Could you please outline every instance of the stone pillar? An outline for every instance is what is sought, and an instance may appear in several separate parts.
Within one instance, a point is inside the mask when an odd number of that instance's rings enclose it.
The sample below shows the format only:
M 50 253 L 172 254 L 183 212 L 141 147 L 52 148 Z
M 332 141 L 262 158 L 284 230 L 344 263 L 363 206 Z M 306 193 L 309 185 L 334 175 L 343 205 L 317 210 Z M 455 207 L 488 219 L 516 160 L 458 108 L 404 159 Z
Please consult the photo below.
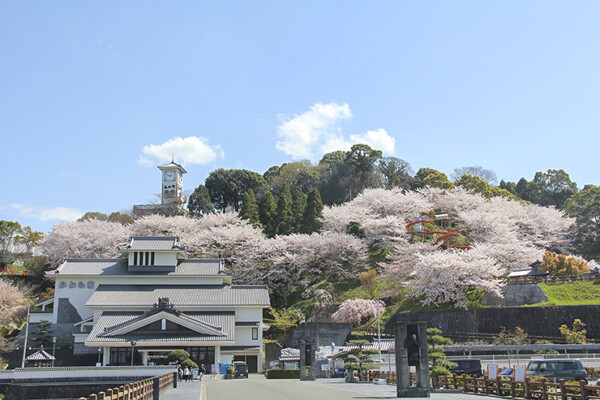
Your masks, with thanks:
M 317 375 L 316 354 L 316 342 L 312 341 L 313 342 L 308 343 L 301 339 L 300 344 L 300 380 L 315 380 Z M 310 367 L 310 374 L 306 375 L 306 367 Z
M 415 324 L 410 324 L 403 321 L 395 323 L 396 362 L 397 380 L 397 397 L 430 397 L 428 362 L 428 350 L 426 328 L 426 322 L 419 322 Z M 416 366 L 416 386 L 412 387 L 410 380 L 410 366 Z
M 215 359 L 214 362 L 214 369 L 210 371 L 214 374 L 214 373 L 218 374 L 220 373 L 221 359 L 221 346 L 219 345 L 215 345 L 214 348 Z
M 141 351 L 142 357 L 142 365 L 147 366 L 148 366 L 148 351 Z
M 304 340 L 301 340 L 299 344 L 300 352 L 299 364 L 300 374 L 300 380 L 306 380 L 306 369 L 305 356 L 306 344 Z

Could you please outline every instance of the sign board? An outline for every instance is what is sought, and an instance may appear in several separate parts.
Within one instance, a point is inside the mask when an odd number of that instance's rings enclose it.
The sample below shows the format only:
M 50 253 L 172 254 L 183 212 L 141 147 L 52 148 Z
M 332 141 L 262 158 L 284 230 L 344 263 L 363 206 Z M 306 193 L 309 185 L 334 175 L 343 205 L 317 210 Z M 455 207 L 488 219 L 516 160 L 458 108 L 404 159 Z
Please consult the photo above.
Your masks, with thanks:
M 488 374 L 488 379 L 496 379 L 498 374 L 498 365 L 494 364 L 489 364 L 488 367 L 487 376 Z
M 514 369 L 514 377 L 515 381 L 524 381 L 525 379 L 525 366 L 515 366 Z
M 321 370 L 324 371 L 328 371 L 330 368 L 329 364 L 322 364 L 321 366 Z

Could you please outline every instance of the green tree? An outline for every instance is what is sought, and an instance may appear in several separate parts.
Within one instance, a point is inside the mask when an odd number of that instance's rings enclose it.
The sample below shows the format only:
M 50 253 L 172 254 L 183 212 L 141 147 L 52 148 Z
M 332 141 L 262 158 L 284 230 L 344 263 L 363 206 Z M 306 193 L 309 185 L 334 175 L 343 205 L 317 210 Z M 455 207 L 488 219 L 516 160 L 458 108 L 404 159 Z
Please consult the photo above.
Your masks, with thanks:
M 134 222 L 134 221 L 133 217 L 125 213 L 117 212 L 112 212 L 108 217 L 108 221 L 111 222 L 117 222 L 123 225 L 128 225 Z
M 256 200 L 254 192 L 252 189 L 248 189 L 243 197 L 240 215 L 241 218 L 246 220 L 256 228 L 262 228 L 259 212 L 259 208 Z
M 492 188 L 491 186 L 492 197 L 504 197 L 515 200 L 519 200 L 519 198 L 514 194 L 508 190 L 506 189 L 501 188 L 497 186 L 493 186 Z
M 90 220 L 108 221 L 108 217 L 106 214 L 96 211 L 92 211 L 94 212 L 87 212 L 81 217 L 76 221 L 80 222 Z
M 456 185 L 475 192 L 480 194 L 489 199 L 493 196 L 492 188 L 488 182 L 484 180 L 477 176 L 473 176 L 468 174 L 463 174 L 460 179 L 454 182 L 455 186 Z
M 260 203 L 260 220 L 262 224 L 264 233 L 269 237 L 275 236 L 276 232 L 276 204 L 272 194 L 269 190 L 265 195 Z
M 267 333 L 273 339 L 280 341 L 288 335 L 294 327 L 295 328 L 299 323 L 299 322 L 305 318 L 304 314 L 300 311 L 298 309 L 290 308 L 279 311 L 272 307 L 269 307 L 268 311 L 272 318 L 265 318 L 264 322 L 270 326 L 270 327 Z
M 320 177 L 318 168 L 314 168 L 308 159 L 295 162 L 282 164 L 278 170 L 276 175 L 271 175 L 268 185 L 272 192 L 276 195 L 280 193 L 284 184 L 286 184 L 291 188 L 297 188 L 306 193 L 312 189 L 317 187 Z
M 445 375 L 451 375 L 449 368 L 457 365 L 457 364 L 446 360 L 443 346 L 447 346 L 452 344 L 452 342 L 449 338 L 442 336 L 442 330 L 435 328 L 428 328 L 427 331 L 428 353 L 429 371 L 432 378 L 432 384 L 434 388 L 439 388 L 439 377 Z
M 509 192 L 518 197 L 517 188 L 517 187 L 516 183 L 512 182 L 506 182 L 503 180 L 501 180 L 498 186 L 501 189 L 507 190 Z
M 410 189 L 414 184 L 414 178 L 411 176 L 413 172 L 412 171 L 409 164 L 405 161 L 394 157 L 386 157 L 379 160 L 378 171 L 381 177 L 381 181 L 384 188 L 389 189 L 398 187 L 404 189 Z
M 307 203 L 307 195 L 302 192 L 297 186 L 292 193 L 292 212 L 294 219 L 294 225 L 293 232 L 299 232 L 301 227 L 303 216 L 306 209 Z
M 276 233 L 279 235 L 287 235 L 293 232 L 294 224 L 294 216 L 292 212 L 292 200 L 289 186 L 286 184 L 284 184 L 278 199 L 276 217 L 275 223 L 276 227 Z
M 437 171 L 428 175 L 423 181 L 425 186 L 435 187 L 445 189 L 451 189 L 455 186 L 449 180 L 446 174 L 442 172 Z
M 348 153 L 344 162 L 349 167 L 350 171 L 353 175 L 354 179 L 353 189 L 354 193 L 359 194 L 363 189 L 375 186 L 374 182 L 375 174 L 374 175 L 375 165 L 382 156 L 382 152 L 380 150 L 376 150 L 365 144 L 354 144 Z
M 39 245 L 43 241 L 44 235 L 42 232 L 34 231 L 29 226 L 25 226 L 27 227 L 22 228 L 21 232 L 15 239 L 15 243 L 25 246 L 27 254 L 31 256 L 33 248 Z
M 416 189 L 425 187 L 426 185 L 424 181 L 426 177 L 433 173 L 435 173 L 440 172 L 434 169 L 426 167 L 421 167 L 417 172 L 414 177 L 413 189 Z
M 570 328 L 565 324 L 561 325 L 559 328 L 560 333 L 565 337 L 567 344 L 583 344 L 587 343 L 587 338 L 586 336 L 587 332 L 586 328 L 586 324 L 579 319 L 575 319 L 573 322 L 572 328 Z
M 493 345 L 522 345 L 529 344 L 530 340 L 527 333 L 521 328 L 517 326 L 513 332 L 508 332 L 506 328 L 502 326 L 500 331 L 493 340 Z
M 586 185 L 581 191 L 575 194 L 567 200 L 565 207 L 566 212 L 571 216 L 576 218 L 575 227 L 575 243 L 578 253 L 589 259 L 593 259 L 600 260 L 600 187 L 593 185 Z
M 538 205 L 547 206 L 554 206 L 560 209 L 563 208 L 568 198 L 577 192 L 577 187 L 576 183 L 571 181 L 569 176 L 563 169 L 557 170 L 549 169 L 546 173 L 537 171 L 532 181 L 527 183 L 526 189 L 521 197 L 526 200 Z
M 373 349 L 366 349 L 365 345 L 369 344 L 369 341 L 364 339 L 349 340 L 349 343 L 357 346 L 352 348 L 343 356 L 345 362 L 344 367 L 351 375 L 355 370 L 360 372 L 375 369 L 379 369 L 379 367 L 374 365 L 372 358 L 373 354 L 377 354 L 379 350 Z
M 212 205 L 223 212 L 230 208 L 239 211 L 243 195 L 248 189 L 253 189 L 256 196 L 263 193 L 266 186 L 266 182 L 263 176 L 255 172 L 243 169 L 232 169 L 228 170 L 222 169 L 217 169 L 209 174 L 204 184 L 208 190 Z
M 49 271 L 51 269 L 51 265 L 47 262 L 47 258 L 44 256 L 37 256 L 35 257 L 31 257 L 24 261 L 24 266 L 27 270 L 29 274 L 39 276 L 44 276 L 45 272 Z
M 23 232 L 21 225 L 17 222 L 2 220 L 0 220 L 0 249 L 6 252 L 11 252 L 14 246 L 19 239 Z
M 543 261 L 541 265 L 541 269 L 554 276 L 577 276 L 585 273 L 589 273 L 589 269 L 586 261 L 580 259 L 575 257 L 568 257 L 562 254 L 558 254 L 553 252 L 547 251 L 543 256 Z
M 360 281 L 362 286 L 367 292 L 372 299 L 377 298 L 378 286 L 380 281 L 376 269 L 370 269 L 362 273 L 359 276 Z
M 184 361 L 190 358 L 190 354 L 187 351 L 183 350 L 174 350 L 167 355 L 167 361 L 171 363 L 175 363 L 179 365 Z
M 320 232 L 322 225 L 321 219 L 322 217 L 323 205 L 320 194 L 318 189 L 312 189 L 308 195 L 307 202 L 300 226 L 300 233 L 310 234 L 314 232 Z
M 190 196 L 188 202 L 188 209 L 191 215 L 197 216 L 211 212 L 213 209 L 209 192 L 207 188 L 203 185 L 198 185 L 200 186 L 196 187 Z
M 319 162 L 317 168 L 319 172 L 319 191 L 322 198 L 322 202 L 327 205 L 338 204 L 344 201 L 348 195 L 348 190 L 347 185 L 350 174 L 349 168 L 345 161 L 347 157 L 347 152 L 341 151 L 337 151 L 325 154 Z

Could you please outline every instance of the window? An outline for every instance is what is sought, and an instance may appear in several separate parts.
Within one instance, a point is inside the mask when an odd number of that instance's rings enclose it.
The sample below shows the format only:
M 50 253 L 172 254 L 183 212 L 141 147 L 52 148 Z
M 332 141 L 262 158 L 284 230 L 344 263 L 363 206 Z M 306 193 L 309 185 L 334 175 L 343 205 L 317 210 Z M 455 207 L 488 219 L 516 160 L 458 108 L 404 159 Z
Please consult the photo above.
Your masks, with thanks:
M 154 265 L 155 263 L 155 252 L 151 252 L 151 258 L 150 265 Z
M 134 252 L 133 265 L 137 265 L 137 262 L 138 256 L 137 252 Z
M 254 327 L 253 329 L 252 327 L 252 340 L 258 340 L 258 328 Z

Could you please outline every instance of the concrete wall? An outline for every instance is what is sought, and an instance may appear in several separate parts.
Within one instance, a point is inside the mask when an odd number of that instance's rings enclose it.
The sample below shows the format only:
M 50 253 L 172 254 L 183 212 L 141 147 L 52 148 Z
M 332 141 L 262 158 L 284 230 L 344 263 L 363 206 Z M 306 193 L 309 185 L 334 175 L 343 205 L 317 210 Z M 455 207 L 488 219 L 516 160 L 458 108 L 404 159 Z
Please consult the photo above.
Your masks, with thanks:
M 489 308 L 432 310 L 407 313 L 398 313 L 391 318 L 386 325 L 386 332 L 392 332 L 395 321 L 406 321 L 410 322 L 425 321 L 428 327 L 437 327 L 447 334 L 454 333 L 498 333 L 503 325 L 509 332 L 517 326 L 525 330 L 527 334 L 535 336 L 547 336 L 560 337 L 559 326 L 566 324 L 570 327 L 576 318 L 581 319 L 587 326 L 587 338 L 600 338 L 600 305 L 591 305 L 581 306 L 572 306 L 520 307 L 509 307 Z
M 290 347 L 299 348 L 299 343 L 301 340 L 310 341 L 315 340 L 318 346 L 328 346 L 333 341 L 338 346 L 345 344 L 347 338 L 351 331 L 351 324 L 347 324 L 320 322 L 308 322 L 300 325 L 296 328 L 294 332 L 283 340 L 283 347 Z

